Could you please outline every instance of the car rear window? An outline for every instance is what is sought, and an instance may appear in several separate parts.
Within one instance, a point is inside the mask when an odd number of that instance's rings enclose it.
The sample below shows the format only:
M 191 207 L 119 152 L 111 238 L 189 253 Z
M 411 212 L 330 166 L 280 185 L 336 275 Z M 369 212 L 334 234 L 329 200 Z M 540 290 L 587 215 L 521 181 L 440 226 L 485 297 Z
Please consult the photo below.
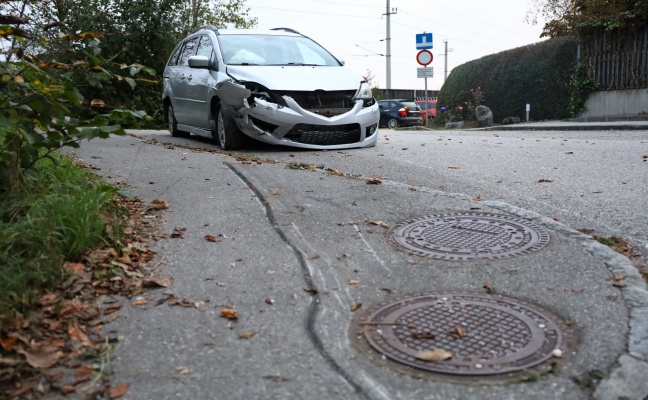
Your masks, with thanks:
M 418 105 L 414 102 L 401 102 L 401 103 L 409 108 L 415 109 L 419 109 Z

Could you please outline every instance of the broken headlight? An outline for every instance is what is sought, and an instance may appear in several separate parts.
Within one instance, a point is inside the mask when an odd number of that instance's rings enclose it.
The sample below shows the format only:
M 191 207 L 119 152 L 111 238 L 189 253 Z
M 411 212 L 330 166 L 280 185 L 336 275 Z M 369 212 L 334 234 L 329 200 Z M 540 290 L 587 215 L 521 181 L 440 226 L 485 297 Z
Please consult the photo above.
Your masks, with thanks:
M 364 106 L 368 106 L 373 105 L 374 99 L 370 86 L 366 82 L 362 82 L 359 88 L 355 94 L 352 100 L 363 100 Z

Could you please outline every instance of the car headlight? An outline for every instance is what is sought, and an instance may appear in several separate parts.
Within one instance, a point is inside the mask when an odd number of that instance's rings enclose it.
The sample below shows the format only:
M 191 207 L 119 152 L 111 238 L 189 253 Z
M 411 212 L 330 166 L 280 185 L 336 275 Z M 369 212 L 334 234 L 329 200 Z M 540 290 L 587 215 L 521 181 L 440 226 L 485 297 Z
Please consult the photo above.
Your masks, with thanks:
M 373 97 L 372 92 L 370 87 L 366 82 L 362 82 L 358 90 L 355 95 L 354 94 L 353 100 L 361 100 L 368 101 L 373 100 Z

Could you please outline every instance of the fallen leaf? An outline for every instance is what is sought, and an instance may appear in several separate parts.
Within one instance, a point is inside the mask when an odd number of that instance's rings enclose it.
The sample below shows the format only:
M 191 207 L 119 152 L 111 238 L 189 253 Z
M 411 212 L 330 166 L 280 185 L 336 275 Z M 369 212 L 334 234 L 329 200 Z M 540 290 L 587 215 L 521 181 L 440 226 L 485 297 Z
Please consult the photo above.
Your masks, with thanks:
M 4 350 L 8 351 L 12 350 L 12 349 L 18 338 L 15 336 L 11 337 L 0 337 L 0 345 Z
M 283 382 L 288 381 L 291 379 L 282 376 L 276 375 L 265 375 L 267 376 L 263 376 L 263 378 L 277 382 Z
M 238 320 L 238 318 L 237 311 L 232 309 L 223 309 L 222 311 L 221 309 L 220 315 L 221 317 L 226 318 L 232 320 Z
M 42 296 L 38 299 L 38 304 L 45 306 L 52 305 L 59 301 L 59 296 L 55 294 L 46 294 Z
M 184 234 L 186 230 L 186 228 L 184 228 L 174 227 L 171 236 L 171 238 L 184 238 Z
M 168 287 L 170 286 L 172 281 L 170 277 L 159 277 L 157 278 L 152 278 L 144 279 L 142 282 L 142 286 L 146 288 L 151 288 Z
M 375 177 L 370 179 L 369 179 L 365 182 L 368 184 L 382 184 L 382 181 L 380 177 Z
M 627 285 L 620 282 L 615 282 L 614 281 L 613 286 L 619 288 L 623 288 L 627 286 Z
M 112 306 L 106 308 L 103 312 L 104 315 L 108 315 L 117 311 L 121 309 L 122 307 L 122 305 L 120 304 L 116 304 Z
M 176 368 L 176 371 L 182 375 L 188 375 L 192 371 L 190 367 L 186 366 L 181 366 Z
M 349 279 L 347 283 L 350 285 L 357 285 L 361 282 L 357 281 L 359 280 Z
M 108 395 L 109 399 L 116 399 L 125 395 L 128 390 L 130 386 L 130 383 L 122 383 L 122 384 L 115 386 L 111 386 L 108 391 Z
M 81 263 L 77 263 L 67 262 L 66 264 L 69 269 L 73 271 L 82 271 L 85 269 L 85 265 Z
M 624 275 L 616 275 L 611 278 L 614 281 L 619 281 L 624 279 L 627 277 Z
M 135 306 L 145 305 L 148 304 L 148 301 L 143 299 L 141 300 L 137 300 L 132 302 L 132 305 Z
M 548 183 L 553 182 L 553 180 L 547 179 L 540 179 L 539 178 L 538 183 Z
M 460 169 L 463 167 L 459 166 L 450 166 L 447 168 L 454 169 Z
M 269 299 L 271 298 L 267 299 L 264 301 L 268 304 L 272 305 L 276 302 L 275 301 L 274 299 Z
M 377 221 L 370 219 L 368 219 L 364 222 L 371 225 L 373 225 L 380 226 L 384 228 L 389 228 L 389 225 L 386 223 L 382 221 Z
M 436 335 L 434 333 L 430 332 L 413 332 L 412 335 L 415 339 L 435 339 L 436 337 Z
M 483 201 L 484 199 L 481 195 L 477 195 L 479 196 L 476 196 L 474 200 L 477 201 Z
M 93 366 L 89 364 L 87 364 L 79 367 L 75 369 L 75 375 L 78 377 L 88 377 L 88 379 L 94 370 Z
M 485 289 L 486 289 L 486 293 L 491 294 L 496 293 L 496 289 L 493 287 L 492 283 L 488 282 L 483 285 L 484 290 Z
M 244 331 L 239 334 L 239 339 L 245 339 L 245 340 L 249 339 L 253 337 L 255 333 L 252 331 Z
M 467 336 L 467 334 L 463 328 L 460 326 L 458 325 L 453 328 L 449 330 L 449 333 L 454 336 L 458 338 L 462 338 Z
M 442 349 L 436 349 L 434 350 L 429 350 L 423 351 L 415 355 L 415 359 L 416 358 L 420 360 L 434 362 L 446 360 L 453 357 L 453 353 Z
M 19 353 L 24 355 L 28 364 L 34 368 L 49 368 L 56 364 L 64 355 L 57 347 L 44 345 L 34 345 L 30 350 L 20 349 L 15 350 Z
M 206 235 L 205 234 L 204 239 L 211 242 L 219 243 L 217 242 L 222 242 L 222 238 L 217 238 L 212 235 Z
M 351 308 L 351 310 L 352 312 L 357 310 L 362 307 L 362 303 L 358 303 L 354 304 Z

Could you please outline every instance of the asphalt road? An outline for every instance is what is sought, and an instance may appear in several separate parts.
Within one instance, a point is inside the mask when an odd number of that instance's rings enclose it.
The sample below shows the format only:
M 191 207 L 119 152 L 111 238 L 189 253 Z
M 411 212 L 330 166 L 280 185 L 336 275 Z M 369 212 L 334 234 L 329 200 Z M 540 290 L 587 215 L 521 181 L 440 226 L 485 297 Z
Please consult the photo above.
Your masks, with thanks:
M 168 291 L 197 305 L 189 308 L 154 305 L 165 295 L 161 289 L 149 292 L 147 306 L 125 306 L 110 327 L 124 337 L 116 349 L 113 365 L 116 382 L 131 382 L 126 399 L 192 398 L 197 399 L 581 399 L 644 398 L 648 393 L 648 341 L 648 297 L 643 280 L 629 261 L 572 228 L 588 228 L 603 236 L 620 236 L 632 244 L 640 255 L 647 252 L 646 203 L 648 132 L 476 132 L 472 131 L 410 132 L 383 130 L 376 148 L 320 152 L 261 146 L 233 155 L 209 151 L 215 147 L 206 140 L 172 138 L 162 131 L 136 131 L 136 137 L 120 137 L 84 144 L 76 154 L 112 181 L 128 183 L 130 191 L 148 201 L 161 197 L 171 205 L 164 232 L 186 227 L 184 238 L 170 238 L 150 243 L 157 253 L 156 268 L 175 279 Z M 379 305 L 416 294 L 444 294 L 493 292 L 554 314 L 564 340 L 560 357 L 553 357 L 532 375 L 505 380 L 488 378 L 459 379 L 451 375 L 433 375 L 395 363 L 366 344 L 364 320 Z M 413 217 L 478 212 L 531 221 L 547 231 L 551 240 L 539 251 L 509 258 L 448 261 L 415 256 L 389 245 L 389 229 Z M 225 308 L 237 310 L 238 321 L 220 317 Z M 473 340 L 476 327 L 468 325 L 466 338 L 456 332 L 457 340 Z M 612 277 L 623 275 L 624 288 L 615 287 Z M 204 240 L 205 234 L 223 239 L 217 243 Z M 378 177 L 383 184 L 367 184 L 366 179 Z M 602 377 L 598 388 L 587 377 Z
M 377 177 L 407 185 L 425 187 L 440 191 L 465 194 L 477 198 L 501 201 L 554 218 L 576 229 L 594 229 L 595 234 L 606 237 L 617 236 L 631 243 L 637 255 L 636 262 L 645 265 L 644 257 L 648 254 L 648 157 L 648 125 L 646 130 L 596 131 L 401 131 L 381 130 L 379 145 L 374 148 L 324 152 L 319 152 L 264 146 L 238 152 L 288 163 L 305 163 L 337 170 L 347 174 L 365 177 Z M 215 148 L 208 141 L 171 138 L 165 131 L 139 131 L 140 137 L 204 148 Z

